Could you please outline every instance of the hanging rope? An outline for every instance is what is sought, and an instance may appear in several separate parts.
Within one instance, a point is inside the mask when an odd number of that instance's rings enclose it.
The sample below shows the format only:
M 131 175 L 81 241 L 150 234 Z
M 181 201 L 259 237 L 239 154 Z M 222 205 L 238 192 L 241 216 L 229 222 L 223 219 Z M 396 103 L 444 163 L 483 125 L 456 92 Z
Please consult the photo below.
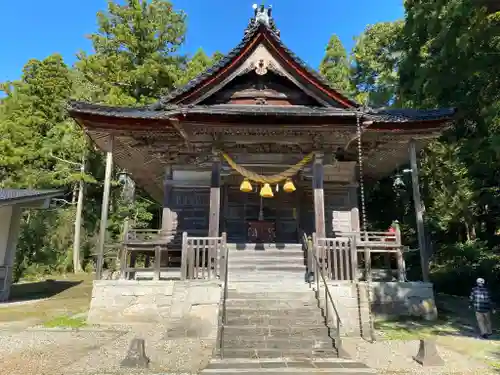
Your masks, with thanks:
M 310 153 L 295 165 L 280 173 L 275 175 L 266 176 L 258 174 L 247 169 L 237 164 L 230 156 L 223 152 L 222 155 L 227 162 L 231 168 L 240 174 L 247 179 L 254 182 L 261 183 L 275 184 L 290 178 L 295 175 L 307 164 L 312 160 L 314 154 Z

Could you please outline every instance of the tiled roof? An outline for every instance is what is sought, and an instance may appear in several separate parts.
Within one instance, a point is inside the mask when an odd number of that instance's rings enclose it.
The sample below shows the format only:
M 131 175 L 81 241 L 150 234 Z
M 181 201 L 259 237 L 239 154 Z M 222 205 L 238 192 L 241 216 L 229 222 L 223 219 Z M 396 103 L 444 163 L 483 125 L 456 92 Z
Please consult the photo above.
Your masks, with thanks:
M 20 189 L 0 189 L 0 203 L 7 203 L 19 201 L 32 200 L 47 198 L 60 195 L 64 192 L 58 190 L 42 190 Z
M 172 91 L 160 99 L 161 104 L 171 103 L 178 97 L 194 88 L 206 80 L 214 76 L 232 62 L 234 58 L 238 56 L 249 42 L 256 36 L 259 31 L 264 29 L 272 37 L 279 47 L 291 57 L 295 63 L 299 65 L 319 82 L 323 85 L 340 94 L 355 107 L 359 107 L 358 103 L 351 99 L 346 95 L 335 88 L 331 87 L 330 83 L 314 69 L 310 67 L 294 53 L 283 44 L 279 36 L 271 29 L 264 24 L 260 23 L 248 29 L 242 41 L 223 58 L 207 70 L 191 80 L 187 84 Z
M 209 105 L 181 106 L 167 104 L 163 110 L 154 110 L 150 107 L 134 108 L 111 107 L 81 102 L 71 102 L 69 108 L 70 112 L 75 113 L 110 116 L 120 118 L 163 119 L 182 114 L 241 115 L 265 116 L 274 115 L 320 117 L 354 117 L 359 114 L 376 122 L 387 123 L 401 122 L 430 121 L 448 119 L 454 115 L 455 109 L 451 108 L 423 110 L 407 109 L 389 109 L 377 110 L 369 109 L 363 112 L 355 110 L 347 110 L 331 107 L 285 106 L 261 105 L 241 105 L 231 104 Z

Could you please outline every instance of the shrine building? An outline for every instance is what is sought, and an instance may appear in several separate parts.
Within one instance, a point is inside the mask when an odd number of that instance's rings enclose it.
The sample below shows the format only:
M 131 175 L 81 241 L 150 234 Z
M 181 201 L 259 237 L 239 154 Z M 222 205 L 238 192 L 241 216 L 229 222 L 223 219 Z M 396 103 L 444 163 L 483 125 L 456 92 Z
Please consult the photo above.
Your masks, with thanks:
M 403 281 L 400 236 L 385 240 L 382 234 L 365 232 L 364 181 L 382 179 L 409 162 L 412 151 L 414 156 L 449 125 L 455 113 L 455 109 L 376 109 L 363 106 L 336 89 L 283 44 L 270 9 L 256 8 L 239 44 L 217 63 L 185 85 L 159 98 L 155 104 L 143 107 L 117 107 L 81 102 L 70 102 L 69 112 L 99 148 L 107 153 L 107 166 L 98 272 L 100 278 L 106 225 L 111 169 L 113 163 L 127 171 L 137 185 L 163 206 L 162 224 L 153 237 L 127 236 L 125 243 L 131 251 L 137 246 L 145 246 L 152 256 L 163 260 L 155 262 L 155 280 L 161 279 L 161 273 L 177 267 L 181 279 L 202 278 L 197 272 L 203 267 L 217 277 L 222 277 L 224 265 L 219 258 L 223 251 L 221 244 L 236 247 L 260 245 L 264 248 L 298 246 L 314 233 L 314 254 L 326 265 L 329 279 L 353 282 L 364 278 L 357 273 L 361 264 L 370 272 L 370 251 L 376 252 L 388 242 L 393 247 L 386 252 L 397 254 L 398 280 Z M 127 278 L 135 270 L 123 254 L 121 277 Z M 305 254 L 308 271 L 313 269 L 310 256 Z M 210 241 L 218 241 L 217 250 L 211 250 Z M 163 252 L 177 255 L 164 260 Z M 194 248 L 204 252 L 192 254 Z

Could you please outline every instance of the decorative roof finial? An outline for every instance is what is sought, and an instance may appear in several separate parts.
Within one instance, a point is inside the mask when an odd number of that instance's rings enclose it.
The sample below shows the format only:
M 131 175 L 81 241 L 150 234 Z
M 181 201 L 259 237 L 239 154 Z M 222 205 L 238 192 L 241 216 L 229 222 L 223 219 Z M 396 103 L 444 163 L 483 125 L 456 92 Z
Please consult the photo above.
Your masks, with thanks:
M 271 5 L 266 9 L 263 1 L 260 7 L 258 4 L 254 3 L 252 7 L 254 11 L 254 17 L 250 19 L 249 25 L 244 33 L 246 33 L 252 29 L 252 28 L 257 27 L 262 24 L 269 28 L 279 36 L 279 31 L 276 27 L 274 20 L 272 16 L 272 7 Z

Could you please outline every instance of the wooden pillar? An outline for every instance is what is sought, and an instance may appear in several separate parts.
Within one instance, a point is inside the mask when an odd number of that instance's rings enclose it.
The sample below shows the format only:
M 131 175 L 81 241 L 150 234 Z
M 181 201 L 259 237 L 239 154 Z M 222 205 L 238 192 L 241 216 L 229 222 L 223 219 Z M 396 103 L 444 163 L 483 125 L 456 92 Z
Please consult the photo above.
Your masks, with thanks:
M 173 173 L 172 166 L 168 165 L 165 169 L 164 186 L 163 206 L 161 232 L 163 236 L 168 236 L 172 235 L 173 227 L 173 213 L 171 209 L 172 191 L 172 186 L 171 182 L 173 179 Z
M 219 237 L 220 213 L 220 198 L 221 176 L 221 163 L 219 155 L 214 156 L 212 167 L 210 190 L 210 203 L 209 226 L 208 237 Z
M 414 139 L 412 139 L 409 144 L 410 162 L 411 167 L 412 183 L 413 197 L 415 209 L 418 240 L 421 261 L 422 275 L 422 281 L 426 282 L 430 282 L 429 273 L 429 263 L 425 235 L 423 216 L 424 207 L 421 200 L 418 176 L 418 171 L 416 149 L 416 143 Z
M 104 257 L 104 251 L 107 229 L 107 224 L 109 204 L 110 191 L 113 162 L 113 136 L 109 135 L 106 147 L 106 164 L 105 173 L 104 188 L 101 209 L 101 214 L 99 238 L 97 250 L 96 279 L 100 280 L 102 276 L 103 263 Z
M 324 178 L 323 157 L 323 153 L 316 153 L 313 164 L 313 175 L 312 179 L 313 195 L 314 202 L 315 224 L 315 232 L 318 239 L 325 238 L 326 235 L 325 224 L 324 190 L 323 186 Z
M 9 205 L 6 210 L 10 211 L 10 218 L 2 216 L 2 220 L 6 221 L 5 225 L 8 226 L 7 236 L 5 244 L 5 253 L 0 255 L 0 266 L 5 266 L 3 277 L 0 277 L 0 302 L 7 301 L 10 296 L 10 291 L 13 279 L 13 267 L 15 262 L 16 252 L 19 237 L 20 227 L 22 216 L 22 209 L 15 205 L 10 209 Z

